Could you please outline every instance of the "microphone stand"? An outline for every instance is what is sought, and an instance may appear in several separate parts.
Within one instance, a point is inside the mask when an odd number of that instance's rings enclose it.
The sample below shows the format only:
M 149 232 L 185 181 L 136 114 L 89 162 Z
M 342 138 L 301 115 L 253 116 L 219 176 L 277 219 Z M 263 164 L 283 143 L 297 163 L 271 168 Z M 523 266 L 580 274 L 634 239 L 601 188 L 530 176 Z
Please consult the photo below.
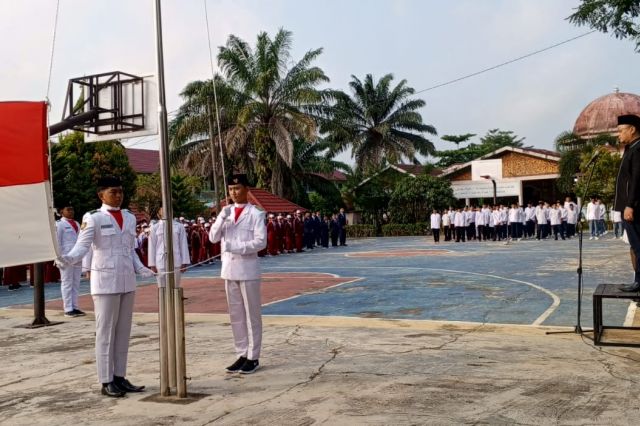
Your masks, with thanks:
M 573 331 L 552 331 L 546 332 L 547 335 L 552 334 L 558 334 L 573 333 L 582 335 L 583 333 L 592 331 L 594 330 L 583 330 L 581 326 L 581 314 L 583 290 L 583 235 L 584 231 L 582 223 L 582 206 L 578 204 L 577 226 L 578 224 L 578 266 L 577 270 L 578 278 L 577 316 L 577 321 Z M 590 184 L 599 156 L 597 153 L 590 161 L 591 167 L 583 193 L 582 201 L 585 200 L 589 190 Z

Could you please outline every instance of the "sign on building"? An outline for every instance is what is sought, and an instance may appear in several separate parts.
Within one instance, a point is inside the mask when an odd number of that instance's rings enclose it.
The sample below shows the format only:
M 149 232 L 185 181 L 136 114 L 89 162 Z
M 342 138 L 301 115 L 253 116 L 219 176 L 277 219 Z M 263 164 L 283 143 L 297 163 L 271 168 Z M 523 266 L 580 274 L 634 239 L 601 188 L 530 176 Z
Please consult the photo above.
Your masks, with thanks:
M 451 183 L 454 195 L 457 199 L 474 198 L 489 198 L 493 197 L 493 185 L 491 181 L 484 179 L 480 181 L 471 181 L 453 182 Z M 496 195 L 499 197 L 514 196 L 520 196 L 520 181 L 497 181 Z

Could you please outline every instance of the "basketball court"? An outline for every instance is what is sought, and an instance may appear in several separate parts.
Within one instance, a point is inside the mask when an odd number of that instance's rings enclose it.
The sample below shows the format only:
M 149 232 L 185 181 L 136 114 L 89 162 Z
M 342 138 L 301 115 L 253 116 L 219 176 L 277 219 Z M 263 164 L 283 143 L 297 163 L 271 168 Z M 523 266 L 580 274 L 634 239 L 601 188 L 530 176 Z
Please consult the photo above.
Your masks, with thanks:
M 577 241 L 528 240 L 507 244 L 499 242 L 433 243 L 425 236 L 352 240 L 347 247 L 319 248 L 303 253 L 261 258 L 263 277 L 262 295 L 264 315 L 301 315 L 473 322 L 481 323 L 554 326 L 574 326 L 576 318 L 577 276 Z M 590 327 L 592 322 L 591 295 L 598 283 L 623 283 L 630 276 L 627 246 L 619 240 L 603 239 L 599 241 L 585 241 L 585 284 L 582 322 L 584 327 Z M 191 268 L 183 277 L 186 314 L 226 313 L 226 302 L 223 282 L 219 278 L 219 263 Z M 606 324 L 619 325 L 633 320 L 635 303 L 607 301 L 604 310 Z M 143 313 L 157 312 L 157 288 L 154 282 L 140 282 L 137 293 L 135 311 Z M 19 305 L 24 308 L 33 301 L 29 289 L 0 295 L 0 306 Z M 58 284 L 47 284 L 47 311 L 62 310 Z M 80 299 L 80 308 L 91 312 L 93 308 L 87 282 L 83 282 L 83 295 Z

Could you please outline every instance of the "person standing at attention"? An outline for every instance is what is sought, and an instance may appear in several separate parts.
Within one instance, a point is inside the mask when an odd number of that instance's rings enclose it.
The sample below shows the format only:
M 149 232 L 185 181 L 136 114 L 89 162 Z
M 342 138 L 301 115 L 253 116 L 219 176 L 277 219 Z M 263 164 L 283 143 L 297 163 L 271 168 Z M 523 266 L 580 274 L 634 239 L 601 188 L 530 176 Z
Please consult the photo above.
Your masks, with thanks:
M 136 286 L 136 273 L 146 277 L 153 277 L 153 272 L 144 266 L 135 251 L 136 225 L 136 218 L 131 212 L 120 208 L 124 198 L 121 179 L 114 177 L 104 177 L 98 180 L 98 197 L 103 202 L 100 209 L 89 212 L 84 215 L 77 241 L 72 250 L 60 257 L 59 261 L 70 267 L 82 259 L 92 249 L 91 259 L 84 260 L 91 265 L 90 284 L 95 314 L 96 337 L 95 346 L 98 377 L 102 387 L 101 391 L 103 395 L 111 397 L 122 397 L 128 392 L 142 392 L 146 387 L 133 385 L 125 378 Z
M 221 240 L 221 278 L 224 279 L 231 325 L 237 359 L 225 370 L 230 373 L 252 374 L 258 369 L 262 338 L 261 296 L 260 289 L 260 270 L 257 253 L 266 247 L 266 227 L 264 213 L 248 202 L 248 182 L 245 174 L 232 175 L 228 185 L 228 192 L 234 204 L 222 209 L 211 229 L 209 237 L 214 244 Z
M 622 228 L 626 231 L 630 246 L 630 254 L 634 272 L 634 282 L 630 285 L 622 287 L 623 292 L 640 292 L 640 117 L 635 115 L 623 115 L 618 117 L 618 139 L 624 148 L 624 152 L 617 177 L 614 210 L 622 212 L 623 222 Z

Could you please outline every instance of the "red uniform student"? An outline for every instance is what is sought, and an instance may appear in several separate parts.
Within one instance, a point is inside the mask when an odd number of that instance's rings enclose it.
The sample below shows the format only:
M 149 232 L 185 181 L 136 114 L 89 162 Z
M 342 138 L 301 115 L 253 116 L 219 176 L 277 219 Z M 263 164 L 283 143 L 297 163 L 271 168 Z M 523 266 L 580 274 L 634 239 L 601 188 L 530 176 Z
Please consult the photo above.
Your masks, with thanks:
M 277 225 L 273 214 L 269 214 L 267 226 L 267 246 L 268 254 L 272 256 L 278 255 L 278 250 L 277 229 Z

